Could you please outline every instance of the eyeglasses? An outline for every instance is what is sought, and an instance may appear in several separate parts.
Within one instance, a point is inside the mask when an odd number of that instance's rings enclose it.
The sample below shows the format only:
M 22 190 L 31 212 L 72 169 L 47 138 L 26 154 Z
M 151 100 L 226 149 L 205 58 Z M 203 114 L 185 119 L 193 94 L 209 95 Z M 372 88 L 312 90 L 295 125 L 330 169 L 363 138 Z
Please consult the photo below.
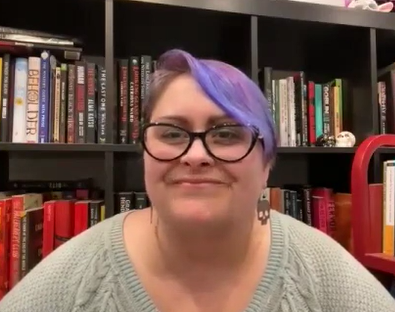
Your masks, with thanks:
M 215 159 L 226 162 L 237 162 L 245 158 L 252 150 L 259 137 L 258 132 L 253 130 L 249 127 L 237 124 L 225 124 L 212 127 L 202 132 L 192 132 L 176 125 L 165 123 L 149 123 L 143 127 L 143 137 L 142 144 L 146 152 L 155 159 L 161 161 L 171 161 L 179 158 L 186 154 L 191 147 L 196 138 L 200 139 L 208 154 Z

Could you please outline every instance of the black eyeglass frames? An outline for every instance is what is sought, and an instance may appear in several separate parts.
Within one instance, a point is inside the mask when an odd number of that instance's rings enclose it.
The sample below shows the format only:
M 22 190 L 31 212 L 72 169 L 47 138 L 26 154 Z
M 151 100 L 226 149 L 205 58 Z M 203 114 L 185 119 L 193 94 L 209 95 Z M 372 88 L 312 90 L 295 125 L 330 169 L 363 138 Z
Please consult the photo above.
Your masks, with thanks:
M 176 125 L 167 123 L 148 123 L 143 128 L 143 137 L 142 144 L 146 152 L 155 159 L 161 161 L 171 161 L 179 158 L 187 153 L 197 138 L 201 140 L 204 147 L 209 155 L 218 160 L 225 162 L 237 162 L 245 158 L 252 150 L 257 140 L 261 138 L 258 133 L 249 127 L 238 124 L 225 124 L 214 126 L 202 132 L 193 132 Z

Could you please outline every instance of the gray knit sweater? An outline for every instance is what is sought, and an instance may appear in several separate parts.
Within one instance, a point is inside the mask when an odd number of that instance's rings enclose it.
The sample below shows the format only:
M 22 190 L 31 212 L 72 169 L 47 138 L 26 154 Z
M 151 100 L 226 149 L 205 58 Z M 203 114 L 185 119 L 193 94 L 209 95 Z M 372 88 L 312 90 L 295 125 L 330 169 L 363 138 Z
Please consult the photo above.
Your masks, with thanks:
M 284 215 L 273 212 L 271 221 L 272 231 L 271 251 L 266 271 L 258 286 L 246 312 L 395 312 L 395 301 L 376 279 L 335 242 L 320 232 Z M 122 225 L 125 214 L 121 214 L 105 221 L 90 229 L 56 250 L 31 271 L 0 303 L 0 312 L 156 312 L 155 306 L 143 288 L 130 262 L 123 244 Z

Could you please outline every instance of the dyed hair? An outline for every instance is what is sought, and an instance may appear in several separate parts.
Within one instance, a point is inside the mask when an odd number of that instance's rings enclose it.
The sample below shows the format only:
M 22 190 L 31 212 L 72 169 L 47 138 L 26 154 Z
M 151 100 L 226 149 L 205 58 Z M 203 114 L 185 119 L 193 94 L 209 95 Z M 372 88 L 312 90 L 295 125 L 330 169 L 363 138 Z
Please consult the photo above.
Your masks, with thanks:
M 253 126 L 258 130 L 263 142 L 265 160 L 272 164 L 275 157 L 277 144 L 274 124 L 267 100 L 257 85 L 241 71 L 230 65 L 219 61 L 202 59 L 197 59 L 190 54 L 182 50 L 174 49 L 165 53 L 159 58 L 156 69 L 151 78 L 150 90 L 143 107 L 144 120 L 149 121 L 155 104 L 163 91 L 171 81 L 179 75 L 187 73 L 191 75 L 199 85 L 207 97 L 212 101 L 230 117 L 237 122 L 246 126 Z

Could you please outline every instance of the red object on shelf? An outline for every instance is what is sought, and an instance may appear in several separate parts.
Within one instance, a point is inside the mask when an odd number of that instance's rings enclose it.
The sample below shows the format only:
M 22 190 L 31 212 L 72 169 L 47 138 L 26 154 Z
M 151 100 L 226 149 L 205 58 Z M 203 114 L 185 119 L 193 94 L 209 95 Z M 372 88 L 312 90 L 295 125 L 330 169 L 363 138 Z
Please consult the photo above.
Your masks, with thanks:
M 370 207 L 368 176 L 368 171 L 369 163 L 375 151 L 382 147 L 395 147 L 395 135 L 376 135 L 370 137 L 363 141 L 356 151 L 352 166 L 351 179 L 352 207 L 352 223 L 354 255 L 362 264 L 368 268 L 377 270 L 395 275 L 395 257 L 390 256 L 383 254 L 380 246 L 371 242 L 371 237 L 370 233 L 376 231 L 382 231 L 382 227 L 377 228 L 377 223 L 372 222 L 370 215 L 370 209 L 382 209 L 382 207 Z

